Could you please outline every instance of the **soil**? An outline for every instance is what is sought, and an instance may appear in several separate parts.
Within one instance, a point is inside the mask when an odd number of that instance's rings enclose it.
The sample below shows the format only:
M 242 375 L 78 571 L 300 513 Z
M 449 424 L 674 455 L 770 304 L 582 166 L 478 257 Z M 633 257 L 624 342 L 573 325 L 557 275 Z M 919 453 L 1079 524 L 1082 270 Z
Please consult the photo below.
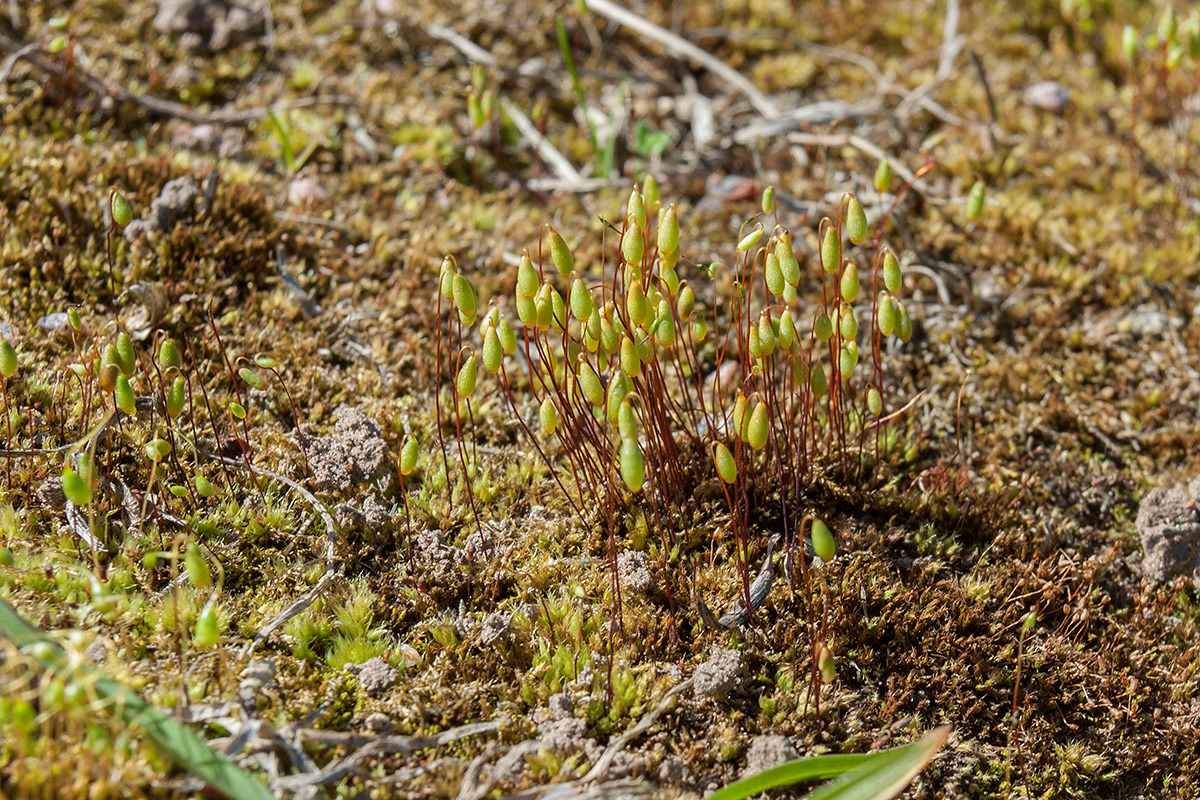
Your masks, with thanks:
M 39 1 L 0 5 L 0 253 L 0 332 L 18 351 L 18 371 L 6 379 L 0 541 L 0 597 L 66 647 L 183 719 L 284 795 L 356 797 L 496 797 L 569 785 L 577 795 L 696 797 L 793 754 L 854 753 L 906 743 L 947 722 L 954 732 L 906 797 L 1194 797 L 1200 794 L 1200 613 L 1190 544 L 1172 518 L 1193 526 L 1200 461 L 1200 61 L 1144 40 L 1131 68 L 1121 32 L 1158 32 L 1162 9 L 1087 3 L 943 3 L 640 3 L 626 6 L 736 70 L 756 92 L 579 3 Z M 511 356 L 512 396 L 482 370 L 469 411 L 447 416 L 463 351 L 448 346 L 453 313 L 437 291 L 446 255 L 473 284 L 481 319 L 494 301 L 511 320 L 520 253 L 550 265 L 546 223 L 565 236 L 584 275 L 609 275 L 628 193 L 651 173 L 680 214 L 680 273 L 724 330 L 737 243 L 773 185 L 776 206 L 764 220 L 790 229 L 803 264 L 815 263 L 819 222 L 852 190 L 901 262 L 913 336 L 884 352 L 890 437 L 849 471 L 830 461 L 806 471 L 796 501 L 834 530 L 838 555 L 794 570 L 803 547 L 779 547 L 781 481 L 751 486 L 746 570 L 740 570 L 726 495 L 703 448 L 680 455 L 681 492 L 661 537 L 648 500 L 589 496 L 562 447 L 534 448 L 539 409 Z M 106 712 L 55 706 L 47 677 L 3 639 L 0 694 L 37 712 L 30 725 L 0 716 L 0 794 L 11 797 L 183 797 L 204 788 Z M 120 329 L 135 341 L 137 411 L 113 413 L 95 374 Z M 104 477 L 89 519 L 63 492 L 64 446 L 92 442 Z M 185 415 L 169 418 L 158 345 L 167 336 L 179 345 L 190 401 Z M 182 574 L 185 544 L 200 543 L 217 587 L 201 590 Z M 197 645 L 196 621 L 211 596 L 219 613 L 219 641 Z M 1144 511 L 1152 566 L 1143 571 L 1138 505 L 1146 495 L 1175 511 Z M 127 198 L 136 219 L 123 233 L 111 226 L 110 193 Z M 420 468 L 402 478 L 396 461 L 410 435 L 421 444 Z M 768 591 L 747 615 L 744 583 L 762 570 Z M 257 643 L 254 637 L 300 597 L 308 603 Z M 883 196 L 873 186 L 881 150 L 894 175 Z M 652 721 L 605 760 L 605 749 L 653 713 Z M 577 67 L 578 92 L 563 61 L 556 21 Z M 968 207 L 977 181 L 987 189 L 978 217 Z M 542 135 L 568 167 L 532 145 Z M 821 645 L 837 677 L 820 679 Z M 156 437 L 173 449 L 154 461 Z

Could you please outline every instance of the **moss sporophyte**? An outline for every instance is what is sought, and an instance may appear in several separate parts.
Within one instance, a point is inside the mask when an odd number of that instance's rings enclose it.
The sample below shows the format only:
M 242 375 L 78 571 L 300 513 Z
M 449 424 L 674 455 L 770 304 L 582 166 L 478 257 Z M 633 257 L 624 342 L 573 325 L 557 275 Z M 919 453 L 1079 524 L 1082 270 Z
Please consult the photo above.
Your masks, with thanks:
M 793 232 L 758 218 L 748 221 L 722 264 L 693 269 L 676 205 L 648 199 L 634 186 L 614 245 L 607 246 L 601 273 L 582 269 L 562 232 L 545 225 L 541 241 L 522 252 L 515 270 L 515 324 L 495 299 L 479 298 L 469 276 L 450 255 L 442 261 L 436 343 L 439 364 L 455 390 L 438 394 L 438 417 L 452 422 L 460 475 L 475 467 L 470 442 L 480 423 L 470 404 L 486 402 L 497 390 L 570 506 L 589 528 L 591 514 L 599 514 L 613 571 L 626 513 L 647 521 L 664 566 L 679 544 L 673 521 L 693 504 L 696 488 L 714 477 L 723 485 L 747 607 L 755 521 L 768 504 L 777 507 L 791 566 L 802 565 L 806 489 L 819 474 L 833 473 L 848 481 L 866 482 L 886 432 L 889 396 L 883 378 L 883 345 L 890 336 L 907 341 L 912 323 L 900 298 L 903 282 L 899 261 L 889 247 L 868 243 L 870 228 L 864 206 L 849 192 L 815 230 L 821 248 L 805 279 Z M 833 538 L 823 521 L 813 524 L 813 544 L 824 557 L 833 553 Z M 462 481 L 481 538 L 489 540 L 467 478 Z M 538 432 L 525 423 L 525 403 L 537 405 Z M 451 465 L 445 438 L 438 434 L 442 464 Z M 763 207 L 774 209 L 773 192 L 765 193 Z M 488 375 L 478 374 L 477 347 Z M 885 165 L 875 181 L 891 182 Z

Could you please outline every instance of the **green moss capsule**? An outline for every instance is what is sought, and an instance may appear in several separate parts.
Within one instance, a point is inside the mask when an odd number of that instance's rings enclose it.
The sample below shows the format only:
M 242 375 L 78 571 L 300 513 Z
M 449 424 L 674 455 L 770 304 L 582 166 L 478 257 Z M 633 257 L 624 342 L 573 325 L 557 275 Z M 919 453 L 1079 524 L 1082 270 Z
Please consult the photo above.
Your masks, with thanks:
M 760 225 L 742 238 L 737 245 L 736 249 L 738 253 L 743 253 L 747 252 L 757 244 L 763 235 L 763 227 Z
M 828 388 L 828 380 L 823 367 L 819 362 L 812 367 L 809 378 L 810 389 L 814 397 L 819 398 L 824 396 Z
M 626 311 L 631 322 L 636 325 L 640 325 L 644 323 L 649 315 L 650 308 L 648 299 L 639 280 L 634 279 L 626 286 Z
M 879 416 L 882 412 L 882 398 L 880 393 L 875 386 L 870 386 L 867 392 L 867 407 L 869 412 L 874 416 Z
M 762 450 L 766 445 L 769 434 L 769 417 L 766 403 L 759 401 L 751 412 L 746 426 L 745 439 L 748 445 L 755 450 Z
M 761 204 L 762 211 L 765 215 L 769 215 L 774 211 L 775 203 L 775 190 L 773 185 L 769 185 L 763 190 Z
M 209 647 L 218 643 L 221 633 L 218 615 L 214 606 L 210 603 L 205 606 L 198 616 L 193 637 L 193 643 L 199 647 Z
M 795 288 L 801 276 L 799 265 L 794 253 L 790 235 L 785 232 L 777 238 L 774 252 L 786 284 Z
M 643 183 L 642 192 L 645 205 L 647 208 L 652 209 L 659 204 L 661 195 L 658 182 L 652 173 L 647 173 Z
M 132 340 L 128 334 L 122 331 L 117 337 L 115 344 L 116 362 L 122 374 L 128 378 L 133 376 L 136 366 L 136 355 Z
M 180 369 L 182 365 L 181 355 L 177 347 L 171 338 L 166 338 L 160 343 L 158 353 L 158 362 L 161 369 L 165 371 L 172 369 Z
M 557 408 L 554 401 L 550 396 L 546 396 L 542 402 L 539 411 L 539 415 L 541 428 L 544 434 L 549 435 L 553 434 L 557 428 L 559 423 Z
M 606 409 L 607 417 L 610 423 L 616 425 L 619 421 L 620 406 L 633 389 L 632 383 L 628 376 L 623 370 L 618 368 L 613 373 L 610 378 L 606 392 Z
M 885 286 L 888 291 L 895 294 L 900 292 L 902 281 L 902 275 L 900 266 L 896 257 L 889 248 L 884 250 L 882 271 Z
M 80 332 L 82 325 L 81 317 L 77 308 L 71 307 L 67 312 L 68 320 L 71 327 L 75 332 Z
M 764 272 L 765 281 L 769 292 L 772 296 L 777 297 L 781 296 L 786 285 L 787 285 L 778 259 L 774 252 L 768 252 L 765 265 Z
M 494 374 L 499 370 L 502 363 L 504 353 L 495 328 L 489 327 L 483 339 L 481 353 L 483 365 L 489 374 Z
M 855 245 L 860 245 L 865 241 L 869 232 L 869 227 L 864 208 L 856 196 L 851 194 L 847 205 L 846 220 L 846 231 L 848 239 Z
M 197 474 L 194 479 L 194 483 L 198 494 L 202 497 L 211 497 L 215 492 L 215 488 L 211 481 L 201 474 Z
M 635 219 L 627 218 L 625 228 L 621 240 L 621 251 L 625 264 L 640 265 L 644 252 L 643 230 Z
M 474 353 L 471 353 L 462 364 L 459 369 L 456 380 L 456 391 L 459 397 L 466 399 L 470 397 L 476 387 L 478 366 L 477 359 Z
M 563 277 L 569 276 L 574 269 L 574 263 L 572 254 L 565 240 L 551 227 L 550 232 L 550 249 L 552 262 L 559 274 Z
M 399 468 L 401 475 L 406 476 L 410 475 L 417 469 L 419 458 L 419 446 L 416 438 L 410 434 L 406 436 L 401 449 L 399 463 Z
M 18 359 L 16 350 L 6 338 L 0 341 L 0 375 L 7 379 L 12 377 L 16 372 L 18 364 Z
M 470 282 L 460 274 L 455 274 L 453 278 L 453 286 L 452 290 L 454 305 L 462 316 L 473 320 L 477 311 L 477 300 L 475 292 Z
M 133 415 L 136 410 L 136 399 L 134 391 L 127 377 L 123 374 L 119 374 L 116 378 L 114 389 L 114 399 L 118 408 L 127 415 Z
M 773 354 L 778 343 L 772 318 L 768 311 L 765 309 L 760 313 L 757 325 L 758 339 L 760 352 L 763 357 L 769 356 Z
M 667 208 L 658 227 L 657 236 L 657 245 L 661 257 L 665 254 L 677 254 L 679 247 L 679 224 L 673 202 Z
M 584 321 L 588 320 L 594 309 L 594 301 L 582 279 L 576 276 L 571 286 L 569 297 L 571 311 L 575 318 Z
M 739 390 L 736 395 L 731 420 L 735 437 L 739 439 L 744 439 L 748 418 L 749 403 L 747 397 Z
M 848 341 L 843 344 L 839 352 L 839 367 L 840 375 L 844 378 L 849 376 L 857 365 L 859 357 L 859 351 L 856 342 L 852 341 Z
M 966 210 L 966 216 L 969 221 L 976 221 L 980 216 L 983 209 L 985 197 L 985 186 L 983 182 L 977 180 L 971 188 L 967 199 Z
M 837 233 L 832 224 L 826 226 L 820 253 L 822 266 L 826 272 L 832 274 L 836 273 L 839 264 L 841 260 L 841 248 Z
M 527 297 L 518 295 L 516 299 L 517 316 L 522 325 L 526 328 L 533 328 L 537 326 L 537 316 L 538 308 L 536 300 L 532 297 Z
M 886 292 L 881 292 L 878 302 L 878 306 L 876 314 L 876 320 L 880 333 L 885 336 L 889 335 L 895 330 L 897 318 L 895 307 L 892 296 Z
M 694 292 L 689 285 L 685 283 L 680 289 L 676 304 L 676 311 L 681 321 L 686 323 L 690 321 L 695 307 L 695 297 Z
M 707 335 L 707 325 L 705 320 L 698 316 L 692 319 L 690 324 L 691 330 L 691 336 L 693 343 L 698 344 L 704 341 Z
M 517 335 L 509 322 L 504 316 L 500 316 L 496 326 L 496 334 L 504 354 L 513 355 L 516 351 L 518 343 Z
M 164 439 L 160 438 L 155 438 L 144 444 L 143 451 L 149 460 L 156 463 L 167 457 L 170 453 L 172 448 L 170 443 Z
M 836 667 L 834 657 L 826 645 L 822 644 L 820 648 L 818 660 L 818 666 L 823 682 L 828 683 L 833 683 L 836 679 Z
M 901 341 L 906 343 L 911 339 L 913 332 L 913 326 L 911 318 L 905 305 L 897 299 L 893 299 L 893 302 L 896 306 L 896 334 Z
M 874 187 L 876 191 L 881 194 L 887 192 L 890 188 L 892 177 L 892 171 L 890 163 L 887 159 L 882 159 L 878 165 L 874 175 Z
M 819 313 L 814 322 L 814 333 L 819 340 L 823 342 L 828 341 L 832 336 L 834 331 L 834 327 L 832 319 L 825 312 Z
M 844 266 L 840 283 L 840 290 L 843 300 L 848 303 L 853 303 L 857 297 L 861 287 L 859 275 L 856 265 L 852 261 L 847 261 Z
M 618 416 L 617 426 L 621 435 L 630 439 L 636 440 L 638 436 L 638 427 L 637 418 L 630 397 L 627 396 L 623 399 L 618 408 Z
M 541 283 L 537 270 L 532 263 L 527 250 L 524 250 L 519 261 L 517 273 L 516 293 L 518 297 L 534 297 L 537 293 Z
M 587 359 L 581 357 L 578 362 L 577 375 L 580 387 L 586 399 L 594 406 L 600 406 L 605 401 L 605 388 L 602 380 Z
M 832 560 L 836 554 L 836 548 L 832 532 L 826 524 L 820 519 L 813 519 L 811 526 L 811 537 L 815 553 L 826 562 Z
M 724 483 L 729 484 L 735 483 L 737 476 L 737 466 L 736 461 L 729 449 L 721 442 L 716 442 L 713 446 L 713 459 L 718 475 Z
M 238 373 L 241 378 L 246 384 L 255 389 L 261 390 L 266 388 L 266 381 L 255 371 L 246 367 L 239 369 Z
M 644 199 L 635 186 L 632 190 L 627 205 L 627 217 L 632 217 L 637 223 L 640 229 L 644 230 L 647 223 L 647 218 L 646 205 Z
M 636 440 L 628 437 L 624 437 L 621 444 L 619 458 L 619 465 L 622 478 L 629 491 L 636 493 L 642 489 L 645 476 L 645 464 L 644 457 Z
M 77 506 L 86 506 L 93 500 L 93 487 L 68 464 L 63 467 L 61 479 L 63 493 L 68 500 Z
M 840 309 L 838 318 L 841 335 L 844 340 L 852 340 L 856 339 L 858 332 L 857 320 L 852 307 L 844 304 Z
M 193 542 L 186 547 L 184 560 L 186 573 L 190 582 L 198 589 L 205 589 L 212 583 L 210 570 L 198 545 Z
M 110 200 L 110 209 L 113 223 L 120 228 L 126 227 L 132 220 L 133 214 L 131 206 L 123 195 L 119 192 L 114 191 L 111 195 Z

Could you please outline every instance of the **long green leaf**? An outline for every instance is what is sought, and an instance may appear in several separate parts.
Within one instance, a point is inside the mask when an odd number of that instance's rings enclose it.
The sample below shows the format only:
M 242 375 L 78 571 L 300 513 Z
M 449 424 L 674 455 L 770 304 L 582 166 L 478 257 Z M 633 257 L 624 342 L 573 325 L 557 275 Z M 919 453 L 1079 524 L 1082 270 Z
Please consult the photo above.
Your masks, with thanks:
M 572 87 L 588 128 L 590 140 L 594 151 L 598 153 L 600 149 L 596 131 L 588 113 L 588 107 L 571 49 L 568 33 L 561 17 L 556 17 L 555 22 L 559 47 L 567 70 L 571 80 Z
M 290 175 L 296 173 L 294 150 L 288 132 L 281 121 L 269 106 L 266 110 L 267 116 L 275 131 L 281 146 L 286 169 Z
M 913 744 L 871 754 L 827 755 L 792 761 L 736 781 L 710 796 L 707 800 L 740 800 L 771 789 L 800 782 L 836 778 L 805 796 L 807 800 L 890 800 L 900 793 L 920 772 L 943 743 L 951 730 L 951 726 L 941 726 Z
M 739 780 L 721 789 L 709 797 L 708 800 L 739 800 L 775 788 L 801 782 L 833 778 L 841 775 L 876 756 L 870 754 L 848 754 L 844 755 L 825 755 L 790 761 Z
M 143 729 L 148 737 L 179 766 L 234 800 L 274 800 L 271 791 L 223 756 L 213 750 L 194 732 L 148 703 L 134 692 L 84 662 L 68 667 L 68 657 L 61 647 L 23 619 L 8 603 L 0 599 L 0 631 L 31 656 L 46 670 L 61 673 L 71 668 L 81 680 L 86 681 L 106 707 L 117 711 L 127 724 Z

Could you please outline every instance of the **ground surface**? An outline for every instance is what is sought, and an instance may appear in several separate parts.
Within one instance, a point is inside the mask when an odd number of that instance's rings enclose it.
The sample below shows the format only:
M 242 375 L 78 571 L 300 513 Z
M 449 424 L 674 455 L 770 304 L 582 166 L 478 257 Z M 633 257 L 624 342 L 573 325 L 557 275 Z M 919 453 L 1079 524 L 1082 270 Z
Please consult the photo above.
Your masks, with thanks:
M 82 438 L 108 402 L 71 374 L 127 328 L 139 354 L 137 415 L 115 415 L 96 440 L 107 482 L 97 507 L 114 513 L 93 547 L 87 523 L 56 494 L 63 454 L 11 458 L 2 478 L 0 595 L 44 630 L 51 630 L 159 706 L 181 710 L 221 746 L 241 730 L 243 764 L 292 777 L 335 767 L 330 795 L 498 796 L 580 777 L 673 687 L 698 674 L 721 692 L 684 691 L 594 779 L 612 791 L 695 797 L 787 752 L 851 752 L 909 741 L 942 722 L 956 731 L 911 792 L 915 797 L 1194 797 L 1200 791 L 1197 602 L 1190 580 L 1143 578 L 1134 519 L 1148 487 L 1185 485 L 1200 469 L 1200 218 L 1197 214 L 1196 60 L 1169 72 L 1143 47 L 1135 93 L 1120 30 L 1155 31 L 1159 9 L 1107 12 L 1097 3 L 965 3 L 948 47 L 943 2 L 639 4 L 638 14 L 685 37 L 750 79 L 782 115 L 829 100 L 802 124 L 750 136 L 765 114 L 740 88 L 630 29 L 568 3 L 276 2 L 270 20 L 217 3 L 155 3 L 131 2 L 10 3 L 0 20 L 6 61 L 0 91 L 0 326 L 19 351 L 19 372 L 6 382 L 12 448 L 47 450 Z M 473 494 L 487 536 L 481 537 L 456 466 L 448 479 L 437 452 L 437 266 L 452 253 L 481 298 L 511 304 L 517 256 L 552 222 L 595 276 L 616 245 L 597 217 L 620 221 L 631 184 L 650 169 L 680 212 L 685 278 L 701 285 L 692 263 L 732 262 L 740 224 L 758 212 L 760 187 L 777 186 L 780 222 L 808 240 L 845 190 L 857 191 L 876 219 L 875 147 L 892 157 L 895 195 L 909 171 L 934 164 L 898 204 L 882 235 L 902 256 L 915 335 L 886 359 L 893 407 L 924 393 L 895 423 L 900 440 L 860 484 L 817 469 L 799 499 L 836 531 L 839 556 L 815 570 L 822 611 L 780 577 L 749 628 L 717 632 L 702 624 L 694 598 L 722 612 L 740 598 L 726 504 L 703 456 L 667 548 L 640 531 L 637 505 L 615 510 L 626 589 L 616 632 L 603 508 L 574 513 L 489 376 L 477 390 Z M 39 713 L 32 725 L 0 720 L 0 793 L 18 797 L 172 796 L 198 788 L 104 717 L 56 707 L 43 680 L 10 647 L 0 652 L 0 679 Z M 499 112 L 510 101 L 585 178 L 603 158 L 613 118 L 612 179 L 572 185 L 507 120 L 473 127 L 468 110 L 476 59 Z M 221 639 L 202 648 L 192 633 L 210 594 L 172 576 L 176 537 L 198 542 L 224 578 L 216 599 Z M 156 330 L 180 343 L 195 399 L 191 427 L 164 423 L 153 364 Z M 177 177 L 176 217 L 162 200 L 143 237 L 114 236 L 115 275 L 105 257 L 108 192 L 122 191 L 140 220 Z M 815 618 L 837 665 L 837 681 L 810 692 Z M 600 146 L 595 148 L 555 36 L 561 16 Z M 225 356 L 276 360 L 265 389 L 234 380 Z M 422 467 L 406 481 L 408 523 L 396 463 L 407 434 L 422 442 Z M 361 735 L 430 735 L 473 722 L 497 722 L 446 741 L 396 739 L 372 750 Z M 315 585 L 315 601 L 248 652 L 255 632 Z M 175 453 L 152 471 L 142 447 L 152 437 L 178 437 Z M 751 564 L 761 564 L 772 525 L 769 512 L 752 520 Z M 239 438 L 257 465 L 296 481 L 252 483 Z M 965 198 L 977 179 L 988 186 L 983 214 L 969 221 Z M 219 486 L 208 500 L 188 488 L 198 470 Z M 337 516 L 329 532 L 303 489 Z M 517 409 L 531 423 L 538 410 L 517 388 Z M 224 410 L 235 399 L 251 411 L 243 426 Z M 78 334 L 60 316 L 71 307 L 82 315 Z M 1025 90 L 1055 80 L 1039 100 Z

